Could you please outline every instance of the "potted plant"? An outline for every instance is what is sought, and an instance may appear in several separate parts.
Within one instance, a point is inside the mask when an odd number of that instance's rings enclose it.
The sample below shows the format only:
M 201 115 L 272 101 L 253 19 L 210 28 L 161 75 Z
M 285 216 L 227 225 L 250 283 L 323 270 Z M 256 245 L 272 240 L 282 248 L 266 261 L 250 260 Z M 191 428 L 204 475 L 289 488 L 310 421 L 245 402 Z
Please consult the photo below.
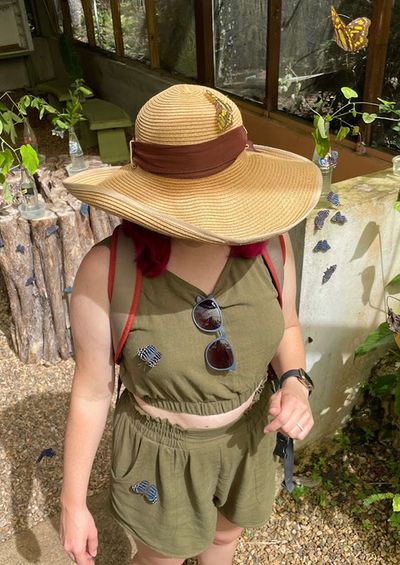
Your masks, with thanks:
M 336 97 L 332 98 L 327 110 L 322 108 L 326 105 L 326 100 L 321 98 L 315 106 L 310 108 L 314 115 L 313 127 L 314 127 L 312 134 L 315 142 L 315 148 L 313 156 L 313 160 L 320 168 L 323 175 L 324 182 L 322 194 L 326 195 L 330 190 L 332 170 L 336 165 L 338 153 L 331 150 L 330 131 L 330 124 L 335 121 L 339 121 L 339 128 L 336 135 L 335 140 L 339 142 L 346 138 L 350 134 L 359 137 L 359 146 L 362 152 L 363 147 L 360 129 L 359 125 L 353 125 L 347 121 L 351 118 L 355 118 L 360 117 L 365 124 L 373 123 L 376 119 L 387 120 L 395 122 L 395 128 L 400 128 L 399 124 L 400 120 L 400 111 L 394 107 L 396 103 L 378 98 L 379 103 L 366 102 L 357 100 L 359 95 L 356 91 L 349 87 L 342 87 L 341 92 L 345 99 L 345 103 L 340 106 L 337 110 L 333 111 L 333 107 Z M 378 111 L 382 113 L 371 113 L 361 110 L 363 105 L 376 106 Z M 380 115 L 383 114 L 392 114 L 397 117 L 391 117 Z
M 39 111 L 41 118 L 46 111 L 52 114 L 55 110 L 43 99 L 26 95 L 15 101 L 9 92 L 5 92 L 0 98 L 0 207 L 3 211 L 8 209 L 15 198 L 18 199 L 18 192 L 12 192 L 6 178 L 11 170 L 19 169 L 21 173 L 21 179 L 19 189 L 19 194 L 23 201 L 17 206 L 22 216 L 28 219 L 36 218 L 42 216 L 46 205 L 39 197 L 36 183 L 33 175 L 35 174 L 39 165 L 39 156 L 37 151 L 25 138 L 22 144 L 17 143 L 16 125 L 23 124 L 26 131 L 27 117 L 27 108 L 31 106 Z
M 52 123 L 55 127 L 53 134 L 63 138 L 66 131 L 68 131 L 69 139 L 69 153 L 71 160 L 71 164 L 67 166 L 67 170 L 70 175 L 89 168 L 84 159 L 82 148 L 75 130 L 75 127 L 77 123 L 86 119 L 83 114 L 82 102 L 88 97 L 93 95 L 92 91 L 85 85 L 83 79 L 78 79 L 72 83 L 72 87 L 69 91 L 69 97 L 64 108 L 60 110 L 55 110 L 54 114 L 52 118 Z

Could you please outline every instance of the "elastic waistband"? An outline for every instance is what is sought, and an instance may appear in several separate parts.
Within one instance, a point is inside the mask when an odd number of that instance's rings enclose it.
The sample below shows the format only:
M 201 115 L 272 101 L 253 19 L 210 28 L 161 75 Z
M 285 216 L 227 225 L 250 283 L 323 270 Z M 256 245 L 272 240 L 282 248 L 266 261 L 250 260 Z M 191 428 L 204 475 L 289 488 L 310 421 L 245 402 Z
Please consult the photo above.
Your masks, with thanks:
M 205 429 L 193 428 L 185 429 L 178 425 L 172 424 L 167 420 L 150 416 L 139 407 L 133 395 L 125 388 L 119 400 L 118 413 L 127 411 L 131 421 L 136 430 L 144 436 L 157 442 L 172 447 L 198 448 L 203 446 L 205 442 L 210 443 L 224 442 L 234 435 L 246 434 L 255 428 L 262 417 L 267 423 L 267 406 L 270 395 L 269 387 L 264 387 L 257 402 L 250 407 L 238 420 L 217 428 Z

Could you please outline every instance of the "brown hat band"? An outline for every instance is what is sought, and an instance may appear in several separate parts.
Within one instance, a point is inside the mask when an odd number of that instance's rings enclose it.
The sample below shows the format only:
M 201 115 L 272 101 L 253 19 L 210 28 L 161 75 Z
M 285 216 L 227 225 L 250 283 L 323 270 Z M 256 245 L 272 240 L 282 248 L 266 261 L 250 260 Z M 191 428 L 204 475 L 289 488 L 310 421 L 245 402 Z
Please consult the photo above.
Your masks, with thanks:
M 131 140 L 130 144 L 131 156 L 131 164 L 139 166 L 148 172 L 167 177 L 192 179 L 213 175 L 229 167 L 248 145 L 247 132 L 242 125 L 212 140 L 194 145 L 167 145 L 146 143 Z

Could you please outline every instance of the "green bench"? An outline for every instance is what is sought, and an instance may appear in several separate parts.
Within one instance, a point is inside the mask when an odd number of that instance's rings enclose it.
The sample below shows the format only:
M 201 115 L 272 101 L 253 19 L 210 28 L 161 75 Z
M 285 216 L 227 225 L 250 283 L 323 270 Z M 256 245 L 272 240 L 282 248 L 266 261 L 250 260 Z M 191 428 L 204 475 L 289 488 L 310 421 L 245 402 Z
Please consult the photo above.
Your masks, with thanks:
M 125 128 L 132 128 L 132 121 L 128 114 L 120 107 L 110 102 L 96 98 L 92 98 L 85 101 L 82 106 L 84 115 L 86 120 L 79 123 L 79 130 L 78 135 L 83 148 L 89 147 L 98 144 L 100 156 L 102 161 L 110 164 L 129 161 L 129 150 L 125 132 Z

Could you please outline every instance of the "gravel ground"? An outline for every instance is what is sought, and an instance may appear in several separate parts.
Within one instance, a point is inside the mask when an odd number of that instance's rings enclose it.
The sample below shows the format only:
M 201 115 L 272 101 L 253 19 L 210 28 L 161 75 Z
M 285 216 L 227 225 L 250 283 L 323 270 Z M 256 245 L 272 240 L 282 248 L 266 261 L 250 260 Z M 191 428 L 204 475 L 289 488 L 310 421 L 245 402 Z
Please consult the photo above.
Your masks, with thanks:
M 10 347 L 8 302 L 0 275 L 0 410 L 0 543 L 18 532 L 29 528 L 59 511 L 58 499 L 62 476 L 62 447 L 73 369 L 73 361 L 62 362 L 57 365 L 27 365 L 20 362 Z M 400 545 L 382 513 L 372 508 L 366 518 L 357 508 L 357 503 L 348 490 L 341 490 L 340 477 L 338 473 L 333 494 L 294 498 L 282 492 L 277 498 L 273 515 L 269 523 L 261 530 L 246 530 L 240 540 L 235 558 L 235 565 L 359 564 L 400 565 Z M 102 491 L 107 487 L 111 434 L 111 411 L 95 461 L 89 487 L 89 497 Z M 341 463 L 360 479 L 369 480 L 374 469 L 370 468 L 370 458 L 348 455 L 343 462 L 327 454 L 327 467 L 333 466 L 339 474 Z M 42 149 L 49 157 L 53 152 L 50 145 L 54 141 L 48 133 L 40 136 Z M 51 449 L 55 452 L 54 456 L 37 461 L 43 449 Z M 385 462 L 384 449 L 381 454 L 374 454 Z M 46 136 L 50 143 L 43 147 Z

